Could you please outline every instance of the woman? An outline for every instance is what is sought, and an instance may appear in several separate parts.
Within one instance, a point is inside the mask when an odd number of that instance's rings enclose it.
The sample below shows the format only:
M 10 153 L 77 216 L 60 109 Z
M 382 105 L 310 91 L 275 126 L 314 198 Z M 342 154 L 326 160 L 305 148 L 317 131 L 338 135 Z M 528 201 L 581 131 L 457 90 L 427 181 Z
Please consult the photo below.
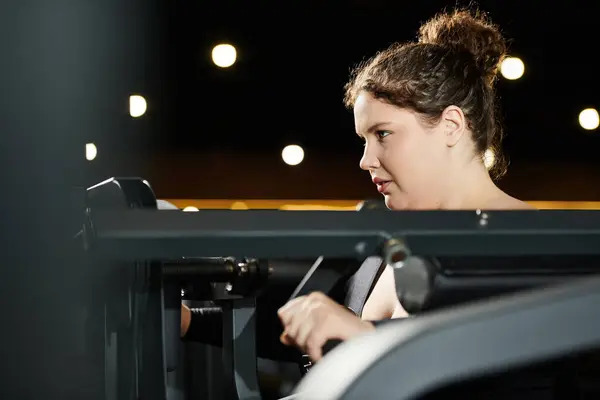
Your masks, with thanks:
M 463 209 L 530 209 L 529 205 L 508 195 L 495 185 L 492 178 L 499 176 L 502 171 L 498 149 L 502 136 L 496 117 L 494 83 L 499 65 L 506 53 L 506 44 L 498 30 L 482 16 L 465 11 L 439 14 L 420 27 L 418 43 L 394 44 L 357 68 L 346 88 L 345 104 L 354 111 L 356 133 L 366 142 L 360 167 L 368 172 L 377 189 L 384 197 L 386 206 L 392 210 Z M 297 346 L 315 361 L 322 357 L 322 346 L 330 339 L 346 340 L 376 328 L 369 320 L 382 320 L 407 316 L 397 298 L 392 270 L 389 266 L 380 278 L 366 304 L 362 320 L 323 294 L 316 293 L 290 301 L 277 312 L 285 329 L 281 339 L 284 344 Z M 496 164 L 491 172 L 484 166 L 484 153 L 489 150 L 494 151 Z
M 346 86 L 345 104 L 354 111 L 356 133 L 366 142 L 360 167 L 368 172 L 377 189 L 383 196 L 387 207 L 393 210 L 457 209 L 530 209 L 527 204 L 506 194 L 495 185 L 492 178 L 499 177 L 503 171 L 499 149 L 502 133 L 497 123 L 494 84 L 499 65 L 506 53 L 506 44 L 498 30 L 481 15 L 462 10 L 438 15 L 420 27 L 418 42 L 394 45 L 359 66 Z M 321 358 L 323 344 L 330 339 L 346 340 L 375 328 L 371 322 L 407 316 L 397 297 L 392 269 L 388 267 L 380 277 L 366 303 L 360 318 L 323 294 L 316 293 L 290 301 L 277 312 L 285 330 L 280 340 L 285 344 L 296 346 L 316 360 Z M 190 310 L 184 307 L 182 311 L 182 337 L 186 334 L 193 318 Z M 491 172 L 485 167 L 483 157 L 487 150 L 494 151 L 496 163 Z M 202 321 L 201 332 L 211 323 Z M 214 310 L 215 322 L 221 317 Z

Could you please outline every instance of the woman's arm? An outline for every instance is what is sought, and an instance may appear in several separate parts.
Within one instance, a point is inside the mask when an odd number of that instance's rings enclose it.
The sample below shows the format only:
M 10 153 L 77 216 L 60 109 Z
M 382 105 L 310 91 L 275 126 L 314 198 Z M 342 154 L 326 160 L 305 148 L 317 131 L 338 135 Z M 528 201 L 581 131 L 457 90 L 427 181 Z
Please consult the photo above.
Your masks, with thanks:
M 377 282 L 363 309 L 362 319 L 369 321 L 375 321 L 384 320 L 392 318 L 403 318 L 408 316 L 408 313 L 405 311 L 400 303 L 397 295 L 393 269 L 389 266 L 387 266 Z

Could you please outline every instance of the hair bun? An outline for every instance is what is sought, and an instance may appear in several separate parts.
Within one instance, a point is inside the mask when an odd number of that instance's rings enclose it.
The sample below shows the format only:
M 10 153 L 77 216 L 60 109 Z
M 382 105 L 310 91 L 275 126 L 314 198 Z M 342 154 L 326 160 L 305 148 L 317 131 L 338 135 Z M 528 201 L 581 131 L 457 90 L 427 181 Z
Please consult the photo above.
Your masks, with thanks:
M 447 13 L 438 14 L 419 28 L 419 42 L 460 49 L 468 51 L 473 55 L 487 82 L 491 85 L 495 79 L 500 62 L 506 54 L 507 47 L 504 39 L 498 28 L 487 19 L 486 15 L 478 11 L 474 14 L 467 10 L 457 10 L 451 14 Z

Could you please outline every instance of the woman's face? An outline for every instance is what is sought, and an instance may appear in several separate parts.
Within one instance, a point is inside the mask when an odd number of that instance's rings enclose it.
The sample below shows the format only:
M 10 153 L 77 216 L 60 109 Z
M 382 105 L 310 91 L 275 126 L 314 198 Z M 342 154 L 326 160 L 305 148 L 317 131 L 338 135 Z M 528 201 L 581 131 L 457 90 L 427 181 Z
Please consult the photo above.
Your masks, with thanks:
M 387 207 L 393 210 L 410 209 L 435 209 L 440 207 L 440 194 L 446 189 L 451 161 L 447 136 L 444 129 L 444 124 L 440 123 L 433 127 L 429 127 L 419 120 L 417 114 L 409 110 L 400 108 L 377 99 L 368 93 L 364 92 L 358 96 L 354 109 L 356 132 L 365 142 L 364 153 L 360 163 L 361 168 L 370 172 L 371 177 L 379 192 L 384 196 Z

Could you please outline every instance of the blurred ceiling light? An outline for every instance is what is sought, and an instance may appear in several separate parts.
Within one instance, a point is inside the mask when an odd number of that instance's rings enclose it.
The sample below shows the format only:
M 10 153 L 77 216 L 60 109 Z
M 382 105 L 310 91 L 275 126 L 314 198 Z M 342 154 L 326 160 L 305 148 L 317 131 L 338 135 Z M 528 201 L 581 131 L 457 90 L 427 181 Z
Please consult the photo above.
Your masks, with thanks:
M 516 80 L 522 77 L 525 70 L 525 66 L 523 62 L 520 58 L 514 57 L 508 57 L 503 60 L 500 67 L 500 71 L 503 77 L 508 80 Z
M 600 124 L 600 118 L 599 114 L 597 110 L 592 108 L 588 108 L 581 111 L 579 115 L 579 122 L 581 127 L 586 130 L 593 130 L 597 129 Z
M 212 53 L 212 57 L 213 63 L 217 66 L 221 68 L 227 68 L 232 66 L 236 62 L 237 56 L 237 52 L 235 47 L 230 44 L 219 44 L 213 48 Z
M 93 143 L 88 143 L 85 145 L 85 149 L 86 159 L 89 161 L 91 161 L 95 159 L 97 155 L 97 148 L 95 144 Z
M 287 145 L 282 151 L 281 155 L 284 162 L 290 166 L 294 166 L 299 164 L 303 161 L 304 157 L 304 151 L 302 147 L 298 145 Z
M 129 99 L 130 116 L 137 118 L 145 114 L 147 107 L 147 103 L 144 97 L 140 95 L 131 95 Z

